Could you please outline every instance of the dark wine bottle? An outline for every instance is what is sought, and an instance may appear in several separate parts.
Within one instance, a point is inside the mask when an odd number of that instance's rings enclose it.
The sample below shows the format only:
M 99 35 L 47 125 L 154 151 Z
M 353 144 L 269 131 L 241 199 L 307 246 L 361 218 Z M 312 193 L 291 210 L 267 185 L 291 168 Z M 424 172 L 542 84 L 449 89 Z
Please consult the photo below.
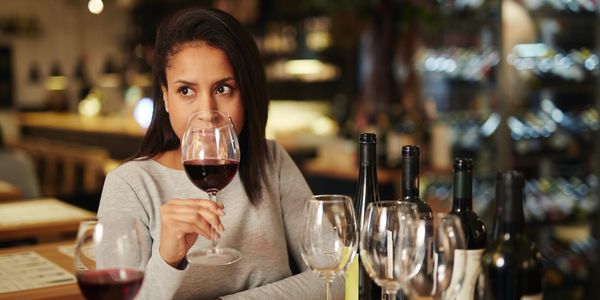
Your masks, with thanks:
M 525 227 L 523 206 L 524 192 L 524 179 L 522 173 L 515 171 L 498 172 L 496 184 L 496 216 L 492 241 L 485 250 L 482 259 L 485 287 L 484 297 L 488 300 L 542 300 L 542 278 L 543 266 L 541 254 L 534 245 L 527 237 L 524 231 Z
M 362 228 L 366 208 L 370 202 L 380 201 L 379 194 L 377 176 L 377 166 L 376 135 L 372 133 L 361 133 L 359 140 L 360 147 L 359 151 L 360 155 L 359 159 L 360 161 L 358 182 L 354 202 L 358 225 Z M 348 269 L 346 279 L 346 299 L 359 300 L 377 300 L 381 299 L 381 289 L 377 284 L 373 282 L 360 261 L 360 257 L 356 256 L 355 260 Z
M 459 217 L 461 221 L 466 243 L 466 249 L 456 250 L 465 252 L 465 262 L 455 262 L 454 268 L 463 268 L 464 276 L 464 280 L 456 299 L 472 300 L 477 298 L 475 292 L 481 269 L 481 258 L 486 245 L 487 234 L 484 224 L 480 218 L 472 209 L 472 199 L 473 161 L 468 158 L 456 158 L 454 162 L 454 180 L 453 201 L 450 213 Z M 453 274 L 460 273 L 455 271 Z
M 420 167 L 420 148 L 415 145 L 406 145 L 402 147 L 402 200 L 412 202 L 417 204 L 419 214 L 420 218 L 427 222 L 426 234 L 427 242 L 426 240 L 427 251 L 421 268 L 416 276 L 411 279 L 412 290 L 417 296 L 424 297 L 430 296 L 433 289 L 433 268 L 434 264 L 433 245 L 433 214 L 429 205 L 420 198 L 419 189 Z

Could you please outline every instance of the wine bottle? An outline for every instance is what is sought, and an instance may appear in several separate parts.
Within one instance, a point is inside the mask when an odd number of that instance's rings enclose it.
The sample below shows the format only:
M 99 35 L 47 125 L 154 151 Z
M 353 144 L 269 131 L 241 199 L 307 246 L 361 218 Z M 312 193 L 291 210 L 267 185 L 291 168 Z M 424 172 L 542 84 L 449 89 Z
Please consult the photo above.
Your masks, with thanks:
M 360 155 L 359 159 L 360 161 L 358 182 L 354 202 L 358 225 L 362 228 L 366 208 L 370 202 L 380 201 L 377 178 L 376 134 L 372 133 L 362 133 L 359 138 L 360 150 L 359 148 Z M 348 269 L 346 279 L 346 299 L 359 300 L 377 300 L 381 299 L 381 288 L 373 282 L 360 261 L 360 257 L 357 255 L 353 262 Z
M 498 172 L 496 183 L 496 216 L 492 241 L 485 250 L 482 259 L 485 287 L 484 297 L 489 300 L 542 300 L 542 273 L 543 267 L 541 254 L 534 245 L 527 237 L 524 231 L 525 226 L 523 206 L 524 192 L 524 179 L 522 173 L 515 171 Z
M 473 161 L 468 158 L 456 158 L 454 162 L 454 184 L 452 208 L 450 212 L 460 218 L 466 242 L 466 249 L 456 250 L 456 252 L 465 252 L 465 256 L 455 256 L 465 258 L 465 262 L 455 262 L 454 268 L 463 268 L 464 276 L 464 280 L 456 299 L 472 300 L 476 298 L 475 290 L 481 271 L 481 258 L 486 245 L 487 234 L 484 224 L 480 218 L 472 209 L 472 199 Z M 457 274 L 460 272 L 454 271 L 453 274 Z
M 411 279 L 412 290 L 417 296 L 424 297 L 430 296 L 433 288 L 433 270 L 434 264 L 433 241 L 433 214 L 431 209 L 428 204 L 421 199 L 419 195 L 420 155 L 420 148 L 415 145 L 406 145 L 402 147 L 402 200 L 412 202 L 417 204 L 419 217 L 427 222 L 426 233 L 426 246 L 427 252 L 420 270 L 416 276 Z

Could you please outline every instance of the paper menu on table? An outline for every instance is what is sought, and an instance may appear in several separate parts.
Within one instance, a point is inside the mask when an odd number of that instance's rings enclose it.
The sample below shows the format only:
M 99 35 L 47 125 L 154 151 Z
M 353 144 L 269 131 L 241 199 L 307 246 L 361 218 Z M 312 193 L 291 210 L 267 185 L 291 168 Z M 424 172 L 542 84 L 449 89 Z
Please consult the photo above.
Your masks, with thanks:
M 46 258 L 33 251 L 25 251 L 23 252 L 0 255 L 0 293 L 10 292 L 54 286 L 72 283 L 76 283 L 75 277 L 67 271 Z
M 61 245 L 63 246 L 58 246 L 58 251 L 65 255 L 70 256 L 68 257 L 74 258 L 75 246 L 76 245 Z
M 64 245 L 58 247 L 58 251 L 65 255 L 66 255 L 74 259 L 75 245 Z M 87 270 L 88 268 L 84 266 L 81 262 L 75 262 L 75 267 L 76 271 L 78 271 Z M 92 254 L 86 254 L 87 257 L 95 261 L 95 258 L 96 257 L 92 258 Z
M 38 200 L 23 201 L 0 204 L 0 226 L 12 226 L 22 224 L 30 224 L 74 220 L 81 220 L 95 217 L 95 214 L 86 210 L 68 204 L 55 199 L 42 199 Z

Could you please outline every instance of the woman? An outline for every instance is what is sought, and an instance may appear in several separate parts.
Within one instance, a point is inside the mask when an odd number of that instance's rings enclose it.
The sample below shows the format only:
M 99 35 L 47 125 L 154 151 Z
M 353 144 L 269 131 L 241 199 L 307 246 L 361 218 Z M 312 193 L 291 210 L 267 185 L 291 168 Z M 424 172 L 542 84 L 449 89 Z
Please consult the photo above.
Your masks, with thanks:
M 194 8 L 179 12 L 163 22 L 158 28 L 155 48 L 154 97 L 155 101 L 153 119 L 140 148 L 134 159 L 114 170 L 106 178 L 97 217 L 103 222 L 116 222 L 128 218 L 139 218 L 148 228 L 144 240 L 149 243 L 145 280 L 139 295 L 142 299 L 212 299 L 220 297 L 224 299 L 319 299 L 324 295 L 323 282 L 308 270 L 299 253 L 304 204 L 311 192 L 300 172 L 284 149 L 274 142 L 264 139 L 268 105 L 265 76 L 258 50 L 252 38 L 233 17 L 216 10 Z M 223 111 L 230 115 L 238 132 L 241 154 L 239 172 L 230 184 L 217 194 L 223 206 L 209 201 L 207 195 L 192 184 L 183 171 L 180 152 L 180 142 L 187 118 L 192 112 L 209 109 Z M 220 244 L 239 249 L 243 255 L 240 261 L 228 266 L 204 266 L 189 264 L 184 256 L 190 248 L 204 248 L 209 242 L 211 225 L 220 232 Z M 339 279 L 334 289 L 339 299 L 343 294 L 343 282 Z M 304 271 L 294 275 L 293 270 Z

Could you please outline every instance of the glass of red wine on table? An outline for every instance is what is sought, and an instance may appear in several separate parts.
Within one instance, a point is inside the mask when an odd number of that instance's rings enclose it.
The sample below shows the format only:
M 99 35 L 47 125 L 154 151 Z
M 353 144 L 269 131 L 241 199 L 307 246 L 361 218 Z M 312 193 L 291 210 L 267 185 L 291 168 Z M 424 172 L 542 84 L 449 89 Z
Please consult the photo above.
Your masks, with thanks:
M 237 171 L 240 160 L 240 152 L 237 134 L 232 121 L 228 114 L 212 110 L 210 111 L 199 111 L 192 114 L 189 118 L 181 142 L 182 159 L 185 171 L 188 177 L 195 186 L 208 194 L 210 200 L 217 202 L 217 193 L 228 185 L 233 179 Z M 213 227 L 210 244 L 207 248 L 199 250 L 192 248 L 188 253 L 187 258 L 190 263 L 202 265 L 225 265 L 234 263 L 241 259 L 241 253 L 236 249 L 219 246 L 215 229 Z
M 76 276 L 79 287 L 84 297 L 88 300 L 132 300 L 137 294 L 144 278 L 145 261 L 142 256 L 140 234 L 141 224 L 140 220 L 132 220 L 131 224 L 123 224 L 123 221 L 101 223 L 95 220 L 80 222 L 74 254 Z

